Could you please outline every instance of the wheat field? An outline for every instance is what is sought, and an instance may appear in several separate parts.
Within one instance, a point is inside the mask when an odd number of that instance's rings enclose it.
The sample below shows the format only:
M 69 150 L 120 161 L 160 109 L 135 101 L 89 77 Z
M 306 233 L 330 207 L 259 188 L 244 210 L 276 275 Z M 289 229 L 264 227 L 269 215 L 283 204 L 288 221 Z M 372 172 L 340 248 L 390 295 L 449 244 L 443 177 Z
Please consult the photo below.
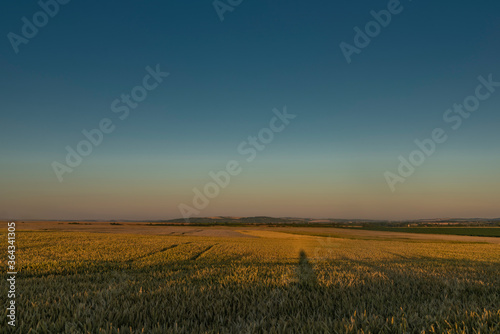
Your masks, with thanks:
M 248 237 L 218 237 L 124 234 L 50 231 L 20 231 L 17 236 L 19 274 L 17 284 L 18 322 L 15 332 L 22 333 L 500 333 L 500 249 L 498 244 L 427 240 L 379 239 L 362 239 L 294 234 L 265 229 L 246 231 L 238 231 Z M 3 316 L 2 333 L 10 333 Z

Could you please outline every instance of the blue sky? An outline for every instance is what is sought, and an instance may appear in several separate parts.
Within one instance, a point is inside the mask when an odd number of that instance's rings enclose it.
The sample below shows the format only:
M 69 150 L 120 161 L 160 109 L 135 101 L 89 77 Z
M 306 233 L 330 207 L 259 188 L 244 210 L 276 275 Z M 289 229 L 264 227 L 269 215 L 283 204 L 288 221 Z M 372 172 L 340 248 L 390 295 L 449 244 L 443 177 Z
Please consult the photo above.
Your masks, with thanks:
M 10 31 L 20 35 L 24 16 L 30 20 L 41 8 L 34 0 L 22 3 L 5 4 L 0 16 L 0 27 L 5 37 L 0 45 L 0 88 L 2 93 L 0 145 L 0 218 L 66 219 L 158 219 L 179 217 L 178 203 L 190 203 L 194 187 L 201 187 L 210 180 L 207 173 L 223 168 L 229 159 L 239 159 L 237 145 L 269 123 L 273 108 L 286 108 L 298 117 L 265 148 L 199 215 L 256 215 L 394 219 L 460 216 L 500 216 L 496 200 L 499 196 L 499 92 L 493 93 L 467 121 L 409 178 L 392 194 L 382 174 L 398 168 L 398 155 L 408 155 L 415 147 L 413 140 L 426 138 L 435 127 L 443 127 L 443 112 L 475 91 L 478 76 L 491 74 L 500 81 L 498 57 L 500 34 L 500 3 L 401 1 L 402 10 L 348 65 L 338 45 L 342 42 L 353 43 L 355 25 L 361 27 L 373 19 L 369 12 L 387 9 L 387 1 L 300 1 L 244 1 L 220 21 L 211 1 L 147 1 L 69 2 L 15 54 L 7 35 Z M 59 182 L 51 166 L 52 161 L 64 162 L 67 145 L 74 147 L 83 137 L 80 131 L 96 127 L 102 118 L 118 119 L 109 107 L 112 101 L 142 82 L 147 67 L 158 65 L 171 75 L 116 127 L 75 170 Z

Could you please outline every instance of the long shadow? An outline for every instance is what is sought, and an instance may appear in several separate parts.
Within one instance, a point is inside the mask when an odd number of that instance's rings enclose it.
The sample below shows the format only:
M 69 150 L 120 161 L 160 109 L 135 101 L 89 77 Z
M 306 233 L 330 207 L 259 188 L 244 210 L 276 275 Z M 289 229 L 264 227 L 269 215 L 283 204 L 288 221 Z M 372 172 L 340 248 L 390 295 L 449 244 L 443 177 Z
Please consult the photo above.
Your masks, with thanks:
M 152 332 L 156 322 L 162 332 L 190 332 L 194 333 L 213 332 L 239 333 L 243 332 L 262 333 L 353 333 L 363 328 L 372 333 L 420 333 L 423 329 L 438 328 L 443 331 L 453 325 L 462 326 L 461 320 L 471 323 L 467 325 L 471 332 L 474 327 L 487 326 L 494 328 L 496 319 L 494 313 L 498 304 L 498 289 L 492 284 L 498 280 L 493 276 L 499 264 L 491 264 L 491 276 L 483 278 L 486 284 L 467 281 L 458 285 L 449 281 L 448 277 L 423 275 L 415 270 L 421 266 L 412 259 L 398 258 L 379 263 L 373 260 L 353 259 L 345 257 L 330 260 L 337 270 L 335 274 L 344 274 L 355 277 L 354 284 L 349 284 L 344 279 L 327 284 L 317 278 L 317 273 L 322 269 L 315 269 L 302 249 L 297 260 L 287 261 L 286 266 L 295 270 L 295 281 L 291 284 L 255 283 L 242 284 L 239 280 L 227 281 L 219 285 L 217 281 L 224 278 L 225 271 L 221 271 L 221 276 L 208 277 L 199 274 L 200 280 L 192 278 L 189 265 L 196 266 L 197 270 L 226 264 L 228 270 L 227 261 L 209 257 L 203 261 L 180 260 L 168 266 L 163 265 L 124 271 L 131 274 L 130 278 L 119 279 L 101 272 L 73 276 L 69 274 L 56 285 L 35 284 L 31 291 L 26 286 L 39 281 L 30 281 L 22 288 L 29 294 L 25 298 L 34 303 L 32 307 L 43 316 L 42 310 L 56 315 L 58 321 L 51 319 L 52 332 L 66 332 L 65 327 L 69 320 L 73 321 L 79 332 L 85 332 L 84 325 L 80 323 L 74 309 L 73 299 L 92 310 L 88 315 L 95 329 L 112 324 L 127 331 L 129 327 L 146 328 L 146 332 Z M 455 271 L 448 271 L 450 279 L 457 276 L 454 272 L 465 266 L 481 269 L 486 265 L 480 261 L 466 261 L 419 257 L 426 265 L 449 265 Z M 113 299 L 118 303 L 95 303 L 109 288 L 109 282 L 114 282 Z M 467 318 L 464 312 L 480 312 L 481 308 L 494 311 L 490 319 Z M 25 312 L 21 314 L 21 318 L 32 328 L 46 319 Z M 62 303 L 46 303 L 45 299 L 47 288 L 61 296 Z M 284 261 L 272 263 L 242 262 L 255 267 L 284 266 Z M 180 276 L 150 275 L 157 270 L 171 270 L 173 266 Z M 89 296 L 73 294 L 75 289 L 88 289 Z M 372 270 L 386 274 L 388 279 L 370 275 Z M 127 305 L 127 312 L 120 312 L 116 305 Z M 207 246 L 198 254 L 197 258 L 214 246 Z M 467 273 L 463 278 L 475 278 L 476 274 Z M 84 281 L 91 280 L 88 285 L 74 285 Z M 145 286 L 144 292 L 138 296 L 138 288 Z M 409 260 L 412 266 L 400 269 Z M 411 318 L 406 314 L 420 314 Z M 165 284 L 166 277 L 173 283 Z M 150 322 L 153 313 L 155 323 Z M 432 318 L 425 318 L 432 312 Z
M 299 263 L 297 269 L 297 274 L 298 282 L 299 286 L 304 287 L 317 287 L 318 285 L 317 277 L 312 266 L 308 260 L 307 256 L 304 250 L 301 250 L 299 256 Z

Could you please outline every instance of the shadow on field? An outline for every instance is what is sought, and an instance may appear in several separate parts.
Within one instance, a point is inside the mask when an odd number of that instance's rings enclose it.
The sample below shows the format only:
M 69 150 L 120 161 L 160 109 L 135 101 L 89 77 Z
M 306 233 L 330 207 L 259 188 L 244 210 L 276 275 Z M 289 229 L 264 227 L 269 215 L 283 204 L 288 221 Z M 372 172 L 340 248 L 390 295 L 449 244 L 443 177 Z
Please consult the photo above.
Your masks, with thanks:
M 118 333 L 164 333 L 353 333 L 366 332 L 377 333 L 470 332 L 474 329 L 481 329 L 481 333 L 497 333 L 500 316 L 498 309 L 499 263 L 495 262 L 475 261 L 426 257 L 399 258 L 377 261 L 362 258 L 340 257 L 326 261 L 315 261 L 308 258 L 305 251 L 301 250 L 298 258 L 269 262 L 247 261 L 248 254 L 231 254 L 220 257 L 204 256 L 215 245 L 205 245 L 199 249 L 195 260 L 191 258 L 135 268 L 135 263 L 115 263 L 93 262 L 91 267 L 83 267 L 60 273 L 59 276 L 30 277 L 25 274 L 19 284 L 23 293 L 19 331 L 26 334 L 32 329 L 47 327 L 47 332 L 60 333 Z M 85 324 L 80 319 L 90 319 Z M 46 296 L 54 296 L 47 302 Z M 85 261 L 82 266 L 91 265 Z
M 298 282 L 299 286 L 308 287 L 317 287 L 318 283 L 316 275 L 312 266 L 308 260 L 307 256 L 304 250 L 301 250 L 299 256 L 299 263 L 297 268 L 297 272 Z

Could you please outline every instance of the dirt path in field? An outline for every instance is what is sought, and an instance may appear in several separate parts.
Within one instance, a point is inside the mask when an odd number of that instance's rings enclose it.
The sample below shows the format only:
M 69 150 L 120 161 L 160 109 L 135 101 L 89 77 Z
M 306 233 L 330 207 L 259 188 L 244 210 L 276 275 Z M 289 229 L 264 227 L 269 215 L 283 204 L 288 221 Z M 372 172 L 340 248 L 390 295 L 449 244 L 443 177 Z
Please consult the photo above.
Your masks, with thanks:
M 141 234 L 148 235 L 196 236 L 215 237 L 241 237 L 250 238 L 253 236 L 240 233 L 232 228 L 215 226 L 210 227 L 188 226 L 171 226 L 149 225 L 149 223 L 125 222 L 116 223 L 104 222 L 69 222 L 47 221 L 31 221 L 29 222 L 18 222 L 16 225 L 16 230 L 59 231 L 72 232 L 109 233 Z
M 409 233 L 403 232 L 377 231 L 364 230 L 322 227 L 308 227 L 304 228 L 298 227 L 281 227 L 279 228 L 272 228 L 272 231 L 286 233 L 299 233 L 316 234 L 324 235 L 328 234 L 332 237 L 379 239 L 394 239 L 427 240 L 435 240 L 467 242 L 483 242 L 495 244 L 500 244 L 500 238 L 492 237 L 465 236 L 437 234 Z
M 239 232 L 249 236 L 257 237 L 262 238 L 283 239 L 287 239 L 289 240 L 294 239 L 298 239 L 311 238 L 311 236 L 296 234 L 287 233 L 284 231 L 273 231 L 266 228 L 245 228 L 245 230 L 239 230 Z

